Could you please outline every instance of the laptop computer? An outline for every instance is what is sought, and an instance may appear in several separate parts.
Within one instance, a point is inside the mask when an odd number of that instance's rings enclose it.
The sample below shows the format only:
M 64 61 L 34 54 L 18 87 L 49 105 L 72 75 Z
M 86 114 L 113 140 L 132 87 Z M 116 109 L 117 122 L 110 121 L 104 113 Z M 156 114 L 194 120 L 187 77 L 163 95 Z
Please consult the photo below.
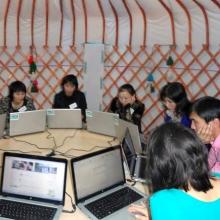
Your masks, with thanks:
M 66 177 L 67 167 L 67 160 L 63 159 L 23 154 L 5 152 L 3 156 L 3 162 L 1 184 L 0 207 L 0 219 L 39 220 L 58 220 L 64 204 L 65 196 Z
M 36 110 L 34 111 L 18 112 L 14 113 L 10 113 L 9 136 L 13 136 L 27 134 L 46 131 L 45 130 L 46 126 L 46 111 L 44 110 Z
M 130 122 L 120 119 L 117 120 L 119 121 L 115 123 L 115 127 L 116 133 L 118 140 L 122 143 L 124 137 L 127 129 L 128 128 L 136 153 L 142 153 L 142 147 L 140 138 L 140 134 L 138 128 L 138 126 Z
M 6 122 L 6 114 L 1 114 L 0 117 L 0 137 L 1 139 L 4 135 Z
M 47 124 L 48 128 L 82 128 L 82 120 L 81 109 L 47 109 Z
M 95 111 L 86 110 L 87 129 L 87 130 L 92 132 L 101 134 L 113 137 L 116 137 L 115 122 L 119 117 L 119 115 L 117 114 L 107 112 Z
M 122 142 L 122 151 L 124 156 L 124 160 L 130 176 L 132 180 L 140 182 L 146 182 L 146 173 L 145 175 L 146 169 L 146 164 L 147 160 L 146 155 L 138 154 L 136 154 L 133 144 L 128 127 L 126 130 L 125 136 Z
M 102 219 L 105 220 L 111 220 L 134 219 L 132 215 L 127 210 L 129 205 L 133 203 L 138 203 L 146 199 L 145 195 L 139 192 L 133 187 L 126 184 L 125 176 L 123 166 L 121 146 L 112 147 L 92 153 L 72 159 L 71 163 L 73 184 L 75 200 L 77 207 L 92 220 Z

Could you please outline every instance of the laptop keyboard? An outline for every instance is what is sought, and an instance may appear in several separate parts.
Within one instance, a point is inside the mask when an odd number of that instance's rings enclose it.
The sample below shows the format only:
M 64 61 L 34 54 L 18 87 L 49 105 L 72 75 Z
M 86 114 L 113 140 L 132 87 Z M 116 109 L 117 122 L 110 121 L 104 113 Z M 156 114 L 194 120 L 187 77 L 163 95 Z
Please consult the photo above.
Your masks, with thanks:
M 128 187 L 126 187 L 119 190 L 97 200 L 93 202 L 86 205 L 84 206 L 99 219 L 101 219 L 117 211 L 118 210 L 123 208 L 140 199 L 143 198 L 140 194 L 136 193 L 135 191 Z
M 6 200 L 0 200 L 0 218 L 3 217 L 18 220 L 52 220 L 57 210 L 56 208 L 47 207 L 30 204 L 12 201 Z

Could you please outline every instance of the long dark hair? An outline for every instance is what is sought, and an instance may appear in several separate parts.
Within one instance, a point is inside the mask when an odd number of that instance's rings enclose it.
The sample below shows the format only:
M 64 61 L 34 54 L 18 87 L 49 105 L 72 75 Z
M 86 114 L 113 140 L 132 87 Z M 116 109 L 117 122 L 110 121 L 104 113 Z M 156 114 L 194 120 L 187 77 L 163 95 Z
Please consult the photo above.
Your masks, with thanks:
M 186 114 L 188 117 L 189 113 L 191 104 L 187 97 L 187 95 L 184 87 L 181 83 L 177 82 L 170 82 L 172 83 L 168 83 L 161 89 L 160 94 L 160 99 L 161 101 L 165 101 L 165 98 L 168 98 L 173 101 L 176 105 L 175 114 L 177 115 L 181 115 Z
M 208 163 L 208 153 L 206 147 L 191 129 L 185 127 L 178 123 L 170 122 L 162 125 L 155 129 L 151 134 L 149 138 L 146 150 L 147 157 L 147 161 L 146 173 L 152 187 L 152 191 L 155 192 L 164 189 L 174 188 L 183 189 L 188 192 L 190 184 L 195 190 L 205 192 L 212 188 L 210 180 L 209 170 Z

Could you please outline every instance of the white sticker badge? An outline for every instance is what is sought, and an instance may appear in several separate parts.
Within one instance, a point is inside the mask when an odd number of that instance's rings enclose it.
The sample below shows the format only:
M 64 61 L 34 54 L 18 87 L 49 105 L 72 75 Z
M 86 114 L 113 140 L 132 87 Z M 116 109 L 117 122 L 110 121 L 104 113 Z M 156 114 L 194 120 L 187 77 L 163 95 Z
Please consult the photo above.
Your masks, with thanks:
M 130 108 L 130 114 L 132 115 L 134 113 L 134 109 L 132 108 Z
M 24 106 L 19 109 L 17 110 L 20 112 L 24 112 L 28 109 L 26 108 L 28 107 Z
M 73 103 L 69 105 L 70 110 L 71 109 L 74 109 L 78 107 L 77 104 L 78 103 Z

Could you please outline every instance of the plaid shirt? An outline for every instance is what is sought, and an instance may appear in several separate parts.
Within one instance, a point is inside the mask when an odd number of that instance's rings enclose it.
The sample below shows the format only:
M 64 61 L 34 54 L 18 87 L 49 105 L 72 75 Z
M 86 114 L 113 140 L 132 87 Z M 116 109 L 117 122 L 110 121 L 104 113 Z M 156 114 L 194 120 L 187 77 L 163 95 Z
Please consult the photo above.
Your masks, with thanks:
M 7 113 L 6 122 L 7 122 L 6 125 L 6 130 L 9 126 L 9 119 L 10 113 L 14 112 L 18 112 L 18 110 L 14 110 L 12 107 L 11 102 L 9 97 L 5 97 L 0 100 L 0 114 L 2 114 Z M 30 111 L 35 110 L 35 107 L 31 98 L 27 97 L 25 97 L 24 103 L 22 107 L 24 106 L 26 107 L 26 111 Z
M 220 173 L 220 134 L 214 141 L 212 144 L 211 142 L 212 146 L 210 149 L 208 157 L 209 166 L 212 172 L 216 173 Z

